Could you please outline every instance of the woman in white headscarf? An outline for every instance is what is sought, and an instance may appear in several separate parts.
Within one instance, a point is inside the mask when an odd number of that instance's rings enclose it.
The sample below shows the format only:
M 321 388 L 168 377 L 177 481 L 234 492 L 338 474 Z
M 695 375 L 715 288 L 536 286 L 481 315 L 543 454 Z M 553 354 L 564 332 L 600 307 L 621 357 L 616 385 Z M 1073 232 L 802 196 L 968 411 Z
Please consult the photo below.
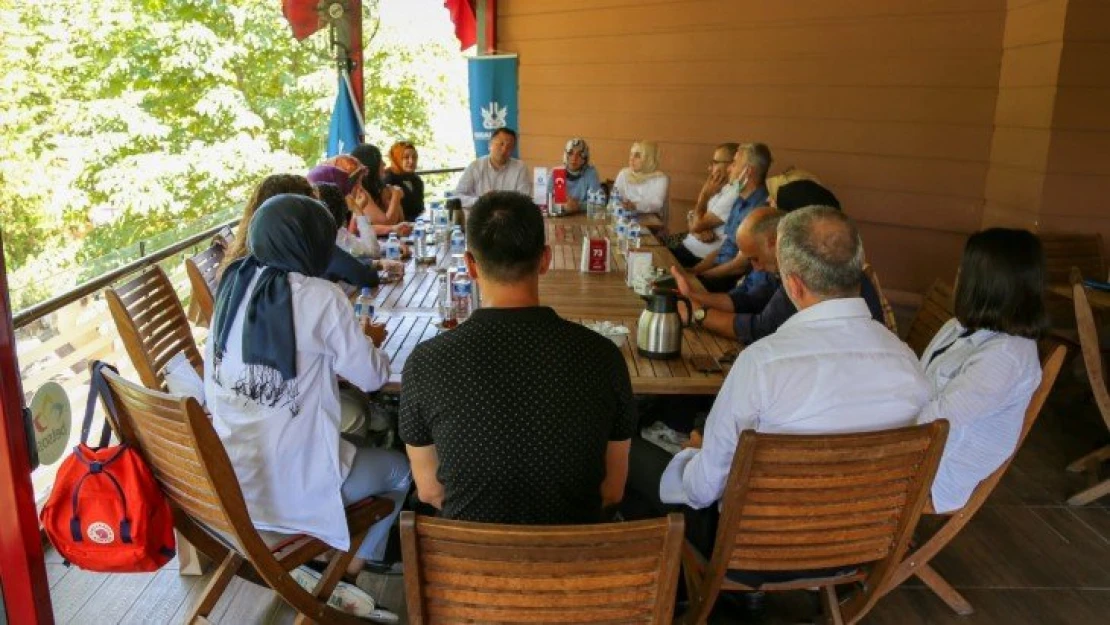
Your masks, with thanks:
M 613 186 L 620 195 L 625 207 L 642 214 L 647 213 L 657 214 L 665 220 L 668 206 L 669 180 L 666 174 L 658 170 L 658 148 L 656 143 L 647 141 L 638 141 L 632 145 L 629 158 L 629 166 L 621 170 Z

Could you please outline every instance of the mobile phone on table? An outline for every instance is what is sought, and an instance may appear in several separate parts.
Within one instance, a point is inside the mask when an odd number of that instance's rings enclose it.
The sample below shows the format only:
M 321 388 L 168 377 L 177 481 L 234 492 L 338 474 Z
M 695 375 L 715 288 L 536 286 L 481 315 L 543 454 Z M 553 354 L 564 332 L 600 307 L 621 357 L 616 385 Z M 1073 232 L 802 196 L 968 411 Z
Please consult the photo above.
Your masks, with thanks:
M 723 368 L 718 361 L 712 356 L 705 354 L 697 354 L 690 357 L 690 362 L 695 371 L 704 373 L 721 372 Z

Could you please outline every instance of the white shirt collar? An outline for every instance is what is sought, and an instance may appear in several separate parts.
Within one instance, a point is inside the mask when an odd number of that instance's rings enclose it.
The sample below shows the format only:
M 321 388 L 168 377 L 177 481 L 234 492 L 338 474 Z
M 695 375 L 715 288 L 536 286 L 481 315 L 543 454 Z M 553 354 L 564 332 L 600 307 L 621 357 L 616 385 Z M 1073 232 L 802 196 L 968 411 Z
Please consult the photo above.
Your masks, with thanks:
M 793 327 L 817 321 L 860 317 L 871 319 L 871 314 L 863 297 L 853 297 L 851 298 L 838 298 L 823 301 L 798 312 L 791 316 L 781 327 Z

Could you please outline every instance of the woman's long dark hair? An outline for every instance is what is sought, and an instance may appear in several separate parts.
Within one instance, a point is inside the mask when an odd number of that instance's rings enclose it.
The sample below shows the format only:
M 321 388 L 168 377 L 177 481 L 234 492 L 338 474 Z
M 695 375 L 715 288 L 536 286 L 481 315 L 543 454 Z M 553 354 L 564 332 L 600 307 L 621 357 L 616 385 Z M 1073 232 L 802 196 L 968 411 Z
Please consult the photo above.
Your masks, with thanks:
M 1018 229 L 991 228 L 971 235 L 964 249 L 957 281 L 955 296 L 955 315 L 964 327 L 973 330 L 986 329 L 1013 335 L 1037 339 L 1044 334 L 1049 325 L 1044 299 L 1046 275 L 1044 254 L 1040 240 L 1033 233 Z
M 352 150 L 351 154 L 369 170 L 362 178 L 362 185 L 375 203 L 383 212 L 388 208 L 383 205 L 382 196 L 385 186 L 384 182 L 381 177 L 381 167 L 383 163 L 383 158 L 379 148 L 371 144 L 364 143 Z
M 313 193 L 313 186 L 304 176 L 293 174 L 275 174 L 267 177 L 258 185 L 247 203 L 237 228 L 235 237 L 226 251 L 223 261 L 217 271 L 218 275 L 222 276 L 227 267 L 234 261 L 247 255 L 247 235 L 250 223 L 256 210 L 267 200 L 279 194 L 295 194 L 311 197 Z

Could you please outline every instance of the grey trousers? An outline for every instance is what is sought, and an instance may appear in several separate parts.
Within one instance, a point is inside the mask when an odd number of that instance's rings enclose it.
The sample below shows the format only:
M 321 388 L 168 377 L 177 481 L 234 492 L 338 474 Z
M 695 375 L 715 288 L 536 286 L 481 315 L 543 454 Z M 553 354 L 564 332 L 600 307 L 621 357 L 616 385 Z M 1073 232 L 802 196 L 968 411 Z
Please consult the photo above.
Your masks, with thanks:
M 394 501 L 393 512 L 373 525 L 356 553 L 356 557 L 372 561 L 381 561 L 384 556 L 390 529 L 398 517 L 412 482 L 411 472 L 408 461 L 404 454 L 393 450 L 365 447 L 358 447 L 350 471 L 341 488 L 343 504 L 348 505 L 371 496 L 380 496 Z

